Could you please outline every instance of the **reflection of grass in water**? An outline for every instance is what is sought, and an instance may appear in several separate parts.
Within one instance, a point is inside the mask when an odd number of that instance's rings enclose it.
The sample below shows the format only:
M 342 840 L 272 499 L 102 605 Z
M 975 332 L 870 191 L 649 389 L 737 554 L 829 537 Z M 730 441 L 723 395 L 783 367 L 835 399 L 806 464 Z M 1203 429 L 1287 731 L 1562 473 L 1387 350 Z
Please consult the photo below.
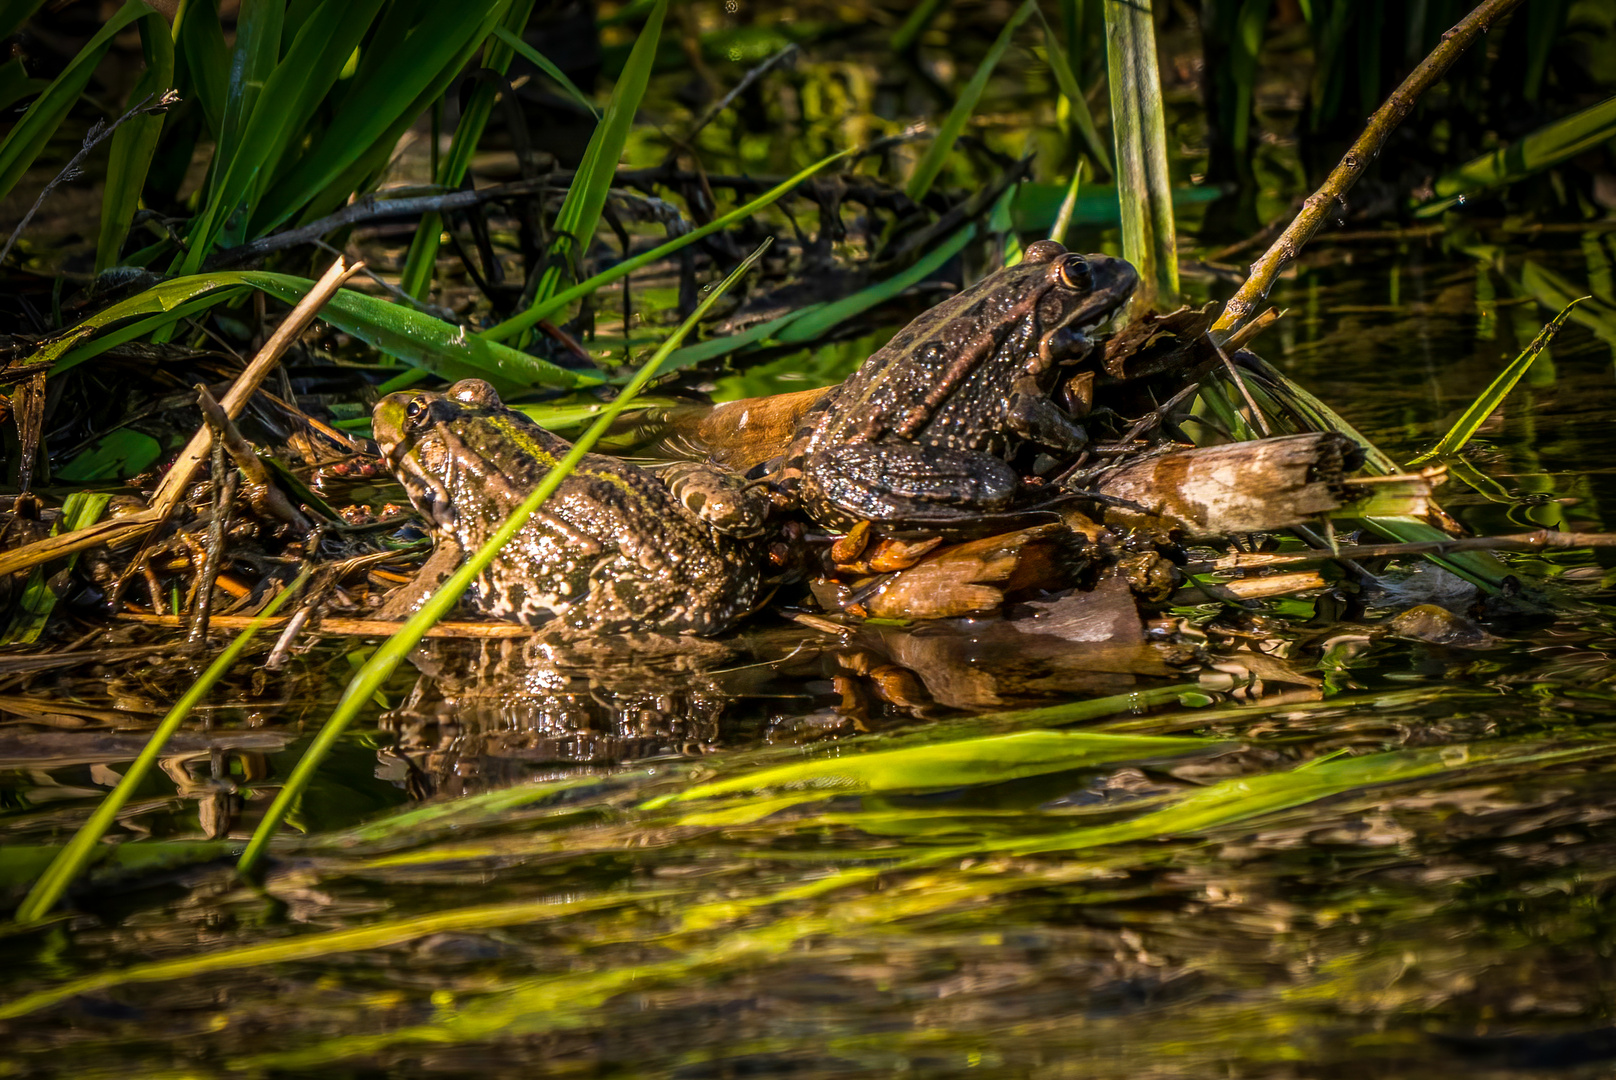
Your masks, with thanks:
M 1570 745 L 1514 740 L 1338 758 L 1112 806 L 981 812 L 968 801 L 906 804 L 884 796 L 914 789 L 925 746 L 890 754 L 850 755 L 864 767 L 861 794 L 813 793 L 814 806 L 788 785 L 806 779 L 765 756 L 750 785 L 766 789 L 739 803 L 765 810 L 781 797 L 793 804 L 777 816 L 728 827 L 705 825 L 673 808 L 631 809 L 635 787 L 614 781 L 581 781 L 492 794 L 481 799 L 481 825 L 505 830 L 479 843 L 454 835 L 479 815 L 464 806 L 425 808 L 393 819 L 420 830 L 416 848 L 377 858 L 354 851 L 357 846 L 397 847 L 405 833 L 377 825 L 304 846 L 316 876 L 409 880 L 411 866 L 452 881 L 456 861 L 548 856 L 547 879 L 568 888 L 567 872 L 607 853 L 629 858 L 640 871 L 687 854 L 714 870 L 689 878 L 657 876 L 658 889 L 582 890 L 562 900 L 466 907 L 104 973 L 13 1002 L 4 1013 L 18 1016 L 78 993 L 210 971 L 245 969 L 401 944 L 427 934 L 544 925 L 590 946 L 589 969 L 490 985 L 441 1004 L 434 1018 L 386 1033 L 354 1035 L 237 1062 L 248 1067 L 301 1067 L 408 1043 L 451 1044 L 582 1026 L 602 1019 L 595 1010 L 624 991 L 705 985 L 701 980 L 795 958 L 809 941 L 817 964 L 857 953 L 873 933 L 900 947 L 930 920 L 965 920 L 974 927 L 1001 927 L 1043 890 L 1057 890 L 1064 903 L 1102 903 L 1119 894 L 1106 877 L 1170 860 L 1177 866 L 1224 877 L 1240 872 L 1203 854 L 1205 845 L 1159 842 L 1190 835 L 1233 840 L 1252 825 L 1325 798 L 1438 776 L 1470 776 L 1602 754 L 1608 744 L 1585 741 Z M 1005 759 L 1022 747 L 1030 770 L 1048 755 L 1047 739 L 989 736 L 937 746 L 938 761 L 957 760 L 975 744 Z M 1174 747 L 1193 753 L 1209 745 L 1202 739 L 1139 739 L 1137 753 L 1160 759 Z M 1237 1001 L 1219 1006 L 1221 1021 L 1276 1035 L 1277 1018 L 1244 1017 Z M 810 879 L 782 887 L 768 863 L 791 867 L 794 854 L 821 865 Z M 804 852 L 799 845 L 831 830 L 837 837 L 836 851 Z M 1297 1008 L 1312 1003 L 1328 971 L 1298 989 Z M 885 776 L 873 764 L 884 758 L 905 766 Z M 729 788 L 748 787 L 743 776 L 726 781 Z

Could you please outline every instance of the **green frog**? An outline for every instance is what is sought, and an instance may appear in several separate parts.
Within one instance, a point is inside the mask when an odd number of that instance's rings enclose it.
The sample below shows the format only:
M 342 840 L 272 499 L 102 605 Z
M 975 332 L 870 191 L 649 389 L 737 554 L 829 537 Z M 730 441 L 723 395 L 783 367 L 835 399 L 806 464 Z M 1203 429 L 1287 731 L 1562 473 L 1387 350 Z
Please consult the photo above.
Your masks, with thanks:
M 714 635 L 729 628 L 758 603 L 763 555 L 757 540 L 727 532 L 692 511 L 649 474 L 621 460 L 589 454 L 475 582 L 475 601 L 486 614 L 534 626 L 556 621 L 568 631 L 618 633 L 635 631 Z M 384 458 L 441 544 L 476 551 L 572 447 L 502 402 L 493 387 L 481 379 L 466 379 L 441 392 L 404 392 L 385 396 L 374 409 L 373 432 Z M 737 497 L 710 500 L 724 514 L 733 518 Z M 739 532 L 755 533 L 755 519 L 743 514 Z M 717 487 L 733 494 L 742 489 L 721 480 Z
M 1081 362 L 1091 351 L 1090 335 L 1129 299 L 1139 280 L 1133 267 L 1121 259 L 1068 252 L 1059 242 L 1041 241 L 1028 246 L 1020 263 L 996 272 L 918 317 L 805 414 L 782 461 L 768 477 L 781 500 L 798 504 L 820 524 L 844 529 L 866 519 L 888 532 L 966 528 L 984 516 L 1009 509 L 1021 485 L 1009 461 L 1027 444 L 1061 454 L 1075 453 L 1087 443 L 1084 429 L 1050 397 L 1064 367 Z

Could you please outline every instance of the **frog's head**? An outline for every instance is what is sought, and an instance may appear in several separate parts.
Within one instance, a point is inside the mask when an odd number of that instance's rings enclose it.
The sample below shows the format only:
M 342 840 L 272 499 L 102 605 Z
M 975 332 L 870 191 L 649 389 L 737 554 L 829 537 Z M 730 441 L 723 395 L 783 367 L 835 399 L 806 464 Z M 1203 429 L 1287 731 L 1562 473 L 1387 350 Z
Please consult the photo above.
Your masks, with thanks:
M 385 464 L 405 489 L 413 504 L 438 528 L 451 528 L 455 519 L 455 500 L 449 489 L 456 469 L 468 457 L 467 450 L 489 437 L 487 419 L 505 408 L 493 387 L 481 379 L 466 379 L 452 385 L 444 393 L 411 391 L 386 395 L 373 409 L 372 430 Z
M 1084 255 L 1071 252 L 1055 241 L 1038 241 L 1026 247 L 1021 264 L 1011 270 L 1020 270 L 1033 290 L 1037 292 L 1037 321 L 1041 331 L 1039 354 L 1047 362 L 1070 361 L 1088 353 L 1090 334 L 1106 323 L 1126 303 L 1138 285 L 1138 273 L 1128 261 L 1099 254 Z

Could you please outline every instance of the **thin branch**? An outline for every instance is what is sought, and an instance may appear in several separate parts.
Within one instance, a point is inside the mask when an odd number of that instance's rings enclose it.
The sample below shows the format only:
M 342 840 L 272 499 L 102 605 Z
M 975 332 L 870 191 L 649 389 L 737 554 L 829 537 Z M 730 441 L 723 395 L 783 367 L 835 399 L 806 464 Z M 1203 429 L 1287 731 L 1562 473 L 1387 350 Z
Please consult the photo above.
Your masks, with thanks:
M 1303 209 L 1257 262 L 1252 265 L 1250 277 L 1227 304 L 1212 333 L 1223 337 L 1244 324 L 1267 294 L 1283 267 L 1292 261 L 1325 221 L 1331 207 L 1341 200 L 1381 150 L 1390 133 L 1404 120 L 1422 94 L 1439 80 L 1464 51 L 1500 19 L 1521 4 L 1521 0 L 1485 0 L 1443 36 L 1442 41 L 1400 85 L 1370 119 L 1363 132 L 1321 187 L 1305 201 Z
M 13 231 L 0 251 L 0 264 L 2 264 L 30 222 L 52 192 L 63 183 L 79 178 L 82 174 L 82 164 L 97 145 L 108 138 L 126 122 L 140 115 L 165 111 L 180 100 L 178 93 L 170 89 L 159 95 L 153 94 L 109 124 L 98 121 L 87 132 L 81 148 L 57 176 L 47 183 L 32 206 Z

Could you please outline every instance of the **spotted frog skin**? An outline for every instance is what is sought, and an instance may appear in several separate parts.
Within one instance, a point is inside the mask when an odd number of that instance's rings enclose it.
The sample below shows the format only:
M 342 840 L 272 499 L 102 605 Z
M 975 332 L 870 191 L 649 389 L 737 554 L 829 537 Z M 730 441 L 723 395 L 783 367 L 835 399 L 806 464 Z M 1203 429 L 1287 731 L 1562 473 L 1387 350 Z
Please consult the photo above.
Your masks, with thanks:
M 619 633 L 636 631 L 714 635 L 729 628 L 758 602 L 762 557 L 755 542 L 725 533 L 685 508 L 661 483 L 643 471 L 617 459 L 588 454 L 474 584 L 476 602 L 486 614 L 532 626 L 552 623 L 573 631 Z M 439 539 L 475 552 L 571 448 L 569 444 L 503 404 L 488 382 L 468 378 L 439 393 L 396 393 L 383 398 L 374 409 L 373 431 L 387 463 Z
M 1030 244 L 1021 263 L 998 271 L 917 318 L 805 415 L 781 464 L 769 475 L 775 491 L 825 527 L 847 528 L 865 519 L 888 531 L 950 529 L 1010 507 L 1020 483 L 1008 461 L 1025 444 L 1071 454 L 1086 445 L 1086 432 L 1050 398 L 1063 366 L 1081 361 L 1091 349 L 1088 334 L 1109 319 L 1130 297 L 1139 280 L 1131 264 L 1101 255 L 1078 256 L 1051 240 Z

